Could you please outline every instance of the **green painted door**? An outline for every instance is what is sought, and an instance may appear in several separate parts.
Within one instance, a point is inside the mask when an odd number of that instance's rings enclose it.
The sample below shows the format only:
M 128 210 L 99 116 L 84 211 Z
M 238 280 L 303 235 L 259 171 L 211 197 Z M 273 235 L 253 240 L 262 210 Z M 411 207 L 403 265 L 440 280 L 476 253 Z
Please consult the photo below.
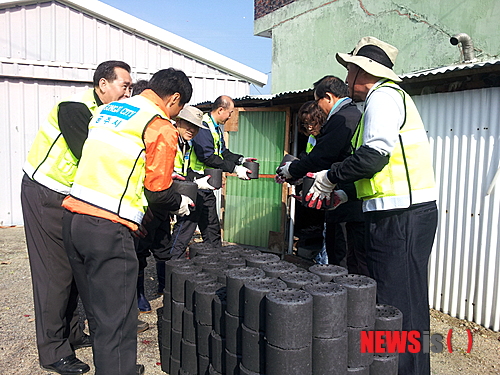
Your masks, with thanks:
M 275 183 L 274 179 L 275 171 L 283 157 L 284 151 L 287 114 L 284 110 L 279 111 L 262 109 L 262 111 L 248 110 L 239 110 L 238 131 L 229 132 L 229 148 L 232 152 L 242 154 L 246 157 L 252 157 L 257 158 L 260 165 L 259 172 L 259 179 L 244 181 L 239 179 L 235 176 L 228 176 L 226 182 L 225 208 L 223 228 L 225 241 L 249 245 L 267 247 L 269 235 L 269 230 L 279 232 L 281 227 L 282 207 L 282 185 Z

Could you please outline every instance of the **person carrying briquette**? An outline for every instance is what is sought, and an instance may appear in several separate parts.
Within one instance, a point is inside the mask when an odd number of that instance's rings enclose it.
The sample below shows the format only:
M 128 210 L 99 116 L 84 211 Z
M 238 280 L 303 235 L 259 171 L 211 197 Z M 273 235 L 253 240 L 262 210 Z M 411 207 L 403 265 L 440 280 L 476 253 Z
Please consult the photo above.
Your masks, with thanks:
M 94 338 L 93 347 L 95 375 L 132 375 L 144 373 L 144 365 L 136 365 L 137 353 L 137 310 L 136 293 L 138 265 L 134 242 L 134 233 L 143 232 L 141 224 L 149 205 L 153 215 L 162 218 L 172 211 L 181 216 L 189 213 L 189 206 L 193 204 L 191 199 L 170 190 L 178 137 L 178 133 L 171 121 L 192 97 L 192 87 L 187 76 L 181 71 L 171 68 L 158 71 L 152 76 L 147 89 L 140 94 L 127 99 L 101 106 L 89 124 L 89 134 L 82 151 L 82 155 L 69 196 L 64 201 L 63 240 L 85 310 L 93 312 L 94 324 L 90 328 Z
M 73 274 L 62 239 L 62 221 L 64 209 L 61 204 L 71 188 L 88 131 L 89 122 L 99 106 L 130 96 L 131 79 L 130 74 L 130 66 L 124 62 L 111 60 L 100 63 L 94 71 L 92 88 L 79 92 L 60 102 L 52 109 L 47 120 L 40 128 L 31 147 L 23 168 L 24 173 L 21 189 L 21 200 L 27 246 L 30 264 L 33 291 L 37 345 L 40 365 L 45 369 L 61 374 L 82 374 L 89 371 L 90 367 L 75 356 L 75 349 L 92 346 L 92 338 L 84 334 L 77 309 L 79 292 L 73 278 Z M 87 317 L 90 326 L 93 319 L 91 313 L 87 311 Z
M 190 167 L 192 171 L 200 175 L 204 175 L 204 170 L 208 168 L 221 169 L 225 172 L 234 173 L 242 180 L 249 180 L 250 170 L 242 165 L 244 161 L 256 161 L 256 158 L 246 158 L 241 155 L 232 153 L 226 146 L 223 134 L 223 127 L 230 118 L 234 110 L 234 101 L 228 96 L 222 95 L 215 100 L 209 113 L 204 114 L 203 122 L 207 129 L 200 129 L 198 133 L 192 140 L 192 152 L 190 160 Z M 222 245 L 220 222 L 217 214 L 216 199 L 213 189 L 199 189 L 195 214 L 187 220 L 195 220 L 200 230 L 204 242 L 218 248 Z M 191 238 L 177 238 L 174 233 L 168 250 L 173 254 L 183 254 Z
M 351 145 L 350 141 L 359 121 L 361 114 L 356 106 L 348 96 L 347 86 L 340 78 L 333 76 L 326 76 L 313 84 L 315 98 L 319 107 L 327 116 L 326 122 L 322 125 L 314 146 L 308 154 L 302 158 L 297 160 L 287 162 L 278 168 L 277 174 L 287 179 L 299 179 L 305 176 L 309 172 L 316 172 L 328 167 L 334 162 L 341 161 L 351 153 Z
M 329 195 L 338 183 L 355 182 L 358 197 L 362 199 L 366 225 L 367 263 L 370 274 L 377 282 L 377 303 L 392 305 L 403 312 L 403 331 L 430 331 L 427 269 L 437 227 L 438 213 L 436 202 L 436 193 L 430 146 L 424 126 L 416 106 L 410 96 L 396 83 L 402 80 L 394 73 L 393 68 L 398 52 L 397 48 L 372 36 L 361 39 L 350 54 L 337 53 L 336 58 L 347 70 L 347 82 L 351 97 L 356 101 L 365 101 L 365 108 L 360 126 L 353 138 L 354 153 L 341 162 L 332 164 L 329 169 L 316 173 L 316 179 L 307 198 L 313 206 Z M 410 375 L 430 375 L 430 355 L 423 350 L 417 353 L 404 352 L 399 355 L 399 374 Z
M 197 226 L 197 219 L 192 217 L 198 212 L 197 208 L 186 216 L 178 216 L 172 231 L 171 227 L 170 214 L 166 219 L 162 220 L 155 217 L 148 223 L 144 225 L 147 232 L 146 237 L 138 239 L 136 251 L 139 259 L 138 297 L 138 307 L 141 312 L 151 312 L 151 307 L 144 293 L 144 270 L 147 264 L 146 259 L 151 251 L 155 259 L 158 279 L 158 294 L 162 294 L 165 286 L 165 261 L 182 256 L 183 253 L 171 253 L 172 247 L 168 246 L 172 237 L 171 230 L 177 238 L 183 238 L 189 242 Z M 195 173 L 189 168 L 192 151 L 191 140 L 198 133 L 199 129 L 208 129 L 203 123 L 203 112 L 194 106 L 185 106 L 175 118 L 175 124 L 179 134 L 174 166 L 174 179 L 192 181 L 198 185 L 198 189 L 211 190 L 215 189 L 207 182 L 210 176 L 203 176 Z M 196 200 L 196 206 L 201 206 L 203 197 L 199 193 Z
M 278 168 L 277 174 L 284 179 L 298 179 L 304 176 L 309 172 L 318 172 L 328 167 L 333 163 L 342 161 L 352 153 L 351 139 L 358 126 L 362 114 L 349 96 L 347 86 L 340 78 L 333 76 L 326 76 L 314 83 L 314 96 L 319 107 L 327 117 L 325 122 L 321 127 L 314 146 L 307 155 L 299 160 L 288 162 Z M 350 184 L 346 184 L 335 192 L 336 198 L 335 210 L 327 211 L 325 217 L 326 226 L 325 243 L 329 263 L 339 265 L 345 256 L 345 250 L 335 244 L 342 229 L 339 224 L 347 221 L 346 227 L 347 241 L 347 260 L 350 267 L 349 272 L 367 274 L 364 253 L 364 225 L 361 210 L 361 202 L 354 197 L 345 205 L 337 208 L 339 203 L 344 202 L 347 198 L 346 192 L 353 194 L 354 187 Z

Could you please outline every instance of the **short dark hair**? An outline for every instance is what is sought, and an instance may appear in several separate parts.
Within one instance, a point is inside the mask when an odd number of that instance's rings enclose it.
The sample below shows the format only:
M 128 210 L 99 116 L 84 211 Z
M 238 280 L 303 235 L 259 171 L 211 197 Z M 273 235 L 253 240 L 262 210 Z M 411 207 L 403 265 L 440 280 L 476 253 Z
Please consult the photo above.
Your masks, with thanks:
M 111 61 L 106 61 L 99 64 L 94 74 L 93 79 L 93 83 L 94 87 L 98 87 L 100 79 L 103 78 L 110 82 L 111 82 L 117 79 L 117 74 L 116 76 L 115 68 L 121 68 L 125 70 L 129 73 L 131 72 L 130 66 L 126 63 L 122 61 L 110 60 Z
M 231 105 L 232 103 L 234 106 L 234 103 L 231 98 L 226 95 L 221 95 L 216 99 L 212 105 L 211 110 L 212 111 L 214 111 L 221 107 L 224 109 L 228 109 Z
M 311 125 L 319 130 L 325 121 L 326 119 L 326 115 L 319 106 L 317 101 L 313 100 L 305 103 L 301 106 L 298 112 L 298 118 L 300 122 L 300 131 L 307 131 L 306 124 Z
M 328 92 L 339 98 L 348 97 L 348 88 L 345 82 L 339 78 L 331 75 L 328 75 L 315 82 L 313 86 L 315 95 L 319 98 L 324 98 Z
M 139 94 L 143 91 L 148 88 L 149 84 L 149 81 L 145 80 L 138 80 L 137 82 L 132 85 L 132 96 L 138 95 Z
M 172 68 L 164 69 L 157 72 L 153 75 L 149 82 L 149 88 L 153 90 L 156 94 L 162 98 L 178 93 L 181 95 L 180 104 L 185 104 L 191 100 L 193 89 L 189 79 L 183 71 Z

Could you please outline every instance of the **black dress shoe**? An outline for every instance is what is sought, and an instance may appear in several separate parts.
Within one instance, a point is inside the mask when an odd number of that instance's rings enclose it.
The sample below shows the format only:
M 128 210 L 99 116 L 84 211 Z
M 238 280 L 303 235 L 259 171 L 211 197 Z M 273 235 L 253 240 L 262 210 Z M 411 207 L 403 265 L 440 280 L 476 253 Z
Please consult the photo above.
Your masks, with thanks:
M 89 371 L 90 367 L 86 364 L 78 359 L 74 354 L 67 356 L 52 364 L 45 366 L 41 366 L 43 369 L 55 372 L 62 375 L 68 375 L 83 374 Z
M 137 369 L 136 374 L 139 375 L 143 375 L 145 373 L 145 369 L 144 365 L 140 364 L 137 364 L 136 367 Z
M 76 343 L 72 344 L 71 345 L 73 349 L 74 350 L 75 350 L 86 347 L 91 347 L 92 345 L 92 341 L 90 336 L 85 334 L 84 334 L 81 339 L 81 340 Z

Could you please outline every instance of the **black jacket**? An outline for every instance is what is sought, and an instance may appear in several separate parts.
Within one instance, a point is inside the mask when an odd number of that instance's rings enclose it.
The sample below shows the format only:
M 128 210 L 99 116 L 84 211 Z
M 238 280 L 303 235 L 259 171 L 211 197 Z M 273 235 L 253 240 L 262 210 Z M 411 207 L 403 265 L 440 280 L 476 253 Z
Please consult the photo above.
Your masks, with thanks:
M 327 122 L 323 125 L 317 138 L 316 144 L 310 153 L 303 158 L 295 161 L 289 166 L 289 172 L 295 180 L 302 177 L 308 172 L 316 172 L 330 168 L 333 163 L 340 162 L 350 155 L 352 150 L 351 139 L 358 124 L 361 118 L 361 113 L 350 99 L 341 104 L 337 112 L 333 114 Z
M 217 130 L 219 134 L 221 145 L 222 157 L 215 154 L 214 143 L 214 139 L 209 129 L 200 129 L 197 135 L 193 138 L 192 143 L 194 151 L 200 161 L 204 163 L 207 167 L 212 168 L 221 169 L 225 172 L 233 172 L 236 165 L 240 165 L 241 161 L 242 155 L 233 153 L 228 149 L 226 148 L 223 134 L 219 126 Z

